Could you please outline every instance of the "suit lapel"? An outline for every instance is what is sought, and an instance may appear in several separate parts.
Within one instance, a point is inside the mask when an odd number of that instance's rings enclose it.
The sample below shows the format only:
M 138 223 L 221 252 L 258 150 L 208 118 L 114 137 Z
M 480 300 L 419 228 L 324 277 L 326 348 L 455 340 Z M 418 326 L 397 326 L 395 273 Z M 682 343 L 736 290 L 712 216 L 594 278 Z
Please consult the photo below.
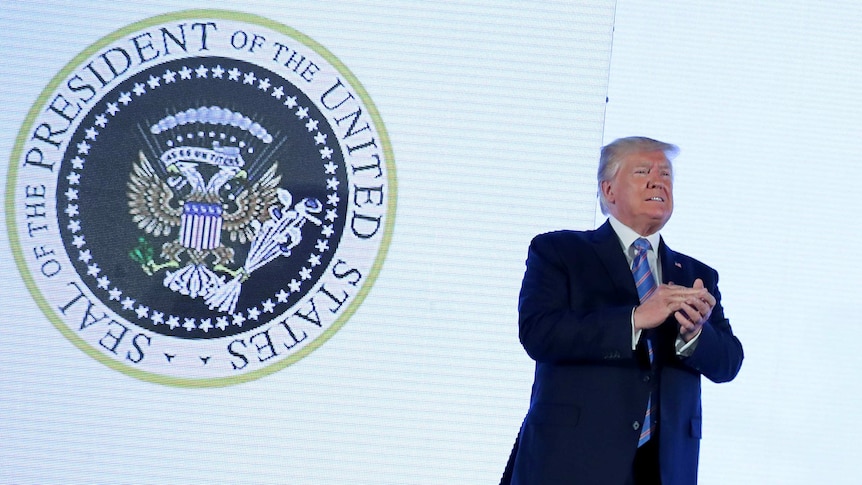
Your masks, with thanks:
M 615 286 L 631 295 L 636 302 L 638 299 L 637 290 L 635 286 L 631 270 L 623 253 L 618 237 L 609 222 L 606 222 L 593 233 L 593 245 L 598 256 L 607 270 Z
M 672 283 L 688 287 L 692 286 L 693 282 L 689 273 L 690 268 L 687 267 L 687 261 L 681 258 L 679 254 L 669 248 L 664 242 L 662 237 L 659 248 L 659 253 L 662 275 L 662 279 L 664 283 Z M 675 352 L 674 343 L 678 335 L 678 323 L 672 314 L 665 323 L 660 327 L 660 332 L 659 344 L 662 350 L 660 352 L 662 358 Z
M 662 283 L 674 283 L 682 285 L 690 286 L 690 282 L 688 282 L 685 273 L 683 264 L 681 258 L 665 244 L 663 237 L 659 246 L 659 257 L 661 266 L 662 278 Z

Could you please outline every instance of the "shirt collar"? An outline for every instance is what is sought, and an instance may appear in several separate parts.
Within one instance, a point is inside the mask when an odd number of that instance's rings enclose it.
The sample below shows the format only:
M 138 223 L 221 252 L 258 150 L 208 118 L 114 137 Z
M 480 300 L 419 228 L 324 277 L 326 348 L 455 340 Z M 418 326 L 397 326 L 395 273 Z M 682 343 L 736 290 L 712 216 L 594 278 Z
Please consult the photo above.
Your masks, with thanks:
M 634 241 L 639 238 L 643 237 L 649 241 L 653 250 L 657 252 L 661 237 L 659 232 L 657 232 L 648 236 L 642 236 L 609 214 L 608 218 L 611 225 L 618 237 L 624 251 L 628 251 Z

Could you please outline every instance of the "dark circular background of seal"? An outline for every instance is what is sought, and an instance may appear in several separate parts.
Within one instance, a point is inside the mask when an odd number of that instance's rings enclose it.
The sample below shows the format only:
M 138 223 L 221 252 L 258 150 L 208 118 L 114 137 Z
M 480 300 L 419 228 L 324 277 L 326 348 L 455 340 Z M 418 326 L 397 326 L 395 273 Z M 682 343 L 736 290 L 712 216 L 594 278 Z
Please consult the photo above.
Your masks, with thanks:
M 118 85 L 103 97 L 86 116 L 71 139 L 58 175 L 57 198 L 59 223 L 65 248 L 82 280 L 103 304 L 136 325 L 160 334 L 187 339 L 219 338 L 249 331 L 288 310 L 313 286 L 330 263 L 344 228 L 349 188 L 343 157 L 335 134 L 323 115 L 301 90 L 276 73 L 244 61 L 219 57 L 195 57 L 158 64 L 141 71 Z M 260 304 L 282 290 L 291 293 L 285 302 L 278 302 L 274 312 L 244 322 L 242 326 L 229 325 L 223 330 L 217 328 L 188 330 L 182 326 L 184 318 L 216 318 L 220 314 L 209 309 L 201 298 L 193 299 L 170 290 L 163 285 L 164 269 L 149 277 L 129 255 L 142 235 L 148 239 L 158 261 L 162 243 L 177 239 L 180 227 L 174 227 L 168 237 L 155 237 L 138 228 L 129 212 L 127 182 L 141 150 L 155 167 L 160 153 L 170 148 L 162 144 L 155 150 L 148 146 L 155 139 L 148 128 L 167 115 L 202 106 L 219 106 L 248 116 L 268 130 L 274 137 L 273 146 L 280 144 L 266 163 L 255 166 L 255 157 L 243 151 L 249 176 L 248 185 L 274 162 L 278 162 L 279 186 L 290 190 L 295 204 L 304 198 L 316 198 L 328 209 L 327 195 L 335 191 L 340 201 L 335 207 L 337 217 L 333 223 L 333 234 L 328 238 L 329 248 L 320 254 L 320 264 L 311 268 L 311 279 L 303 281 L 300 292 L 290 292 L 286 284 L 294 279 L 315 249 L 316 241 L 324 237 L 317 226 L 305 223 L 302 242 L 294 248 L 290 257 L 280 257 L 254 272 L 243 285 L 236 309 L 237 313 Z M 177 72 L 185 66 L 191 68 L 220 66 L 227 70 L 235 67 L 284 88 L 284 97 L 278 99 L 255 82 L 231 81 L 226 74 L 220 79 L 192 77 L 181 82 L 161 83 L 157 89 L 150 89 L 146 82 L 151 77 L 160 78 L 168 70 Z M 119 301 L 110 299 L 107 291 L 97 286 L 96 278 L 88 274 L 88 264 L 77 259 L 79 248 L 72 244 L 74 234 L 68 228 L 70 217 L 62 210 L 68 201 L 64 195 L 70 188 L 78 191 L 78 215 L 86 245 L 102 274 L 110 279 L 110 288 L 120 288 L 124 297 Z M 133 310 L 123 308 L 121 301 L 127 297 L 155 312 L 179 317 L 180 326 L 157 325 L 147 318 L 138 318 Z M 334 174 L 326 174 L 314 136 L 318 132 L 325 134 L 332 150 L 331 161 L 338 167 Z M 312 133 L 306 126 L 307 119 L 301 119 L 281 101 L 289 96 L 295 96 L 298 106 L 307 108 L 309 117 L 320 122 Z M 232 268 L 239 268 L 245 260 L 249 244 L 234 244 L 223 234 L 221 243 L 231 245 L 236 251 Z M 83 140 L 91 145 L 83 170 L 73 170 L 71 160 L 78 156 L 77 146 Z M 133 100 L 113 115 L 106 115 L 107 103 L 114 102 L 125 91 Z M 108 121 L 93 140 L 86 140 L 86 129 L 94 127 L 98 115 L 105 115 Z M 247 143 L 258 153 L 264 151 L 263 143 L 245 133 Z M 72 171 L 80 173 L 80 182 L 73 186 L 67 178 Z M 133 92 L 136 84 L 144 84 L 146 92 L 139 96 Z M 327 179 L 338 179 L 337 189 L 327 188 Z M 205 142 L 190 141 L 208 149 L 209 139 L 204 135 Z M 226 128 L 205 126 L 203 132 Z

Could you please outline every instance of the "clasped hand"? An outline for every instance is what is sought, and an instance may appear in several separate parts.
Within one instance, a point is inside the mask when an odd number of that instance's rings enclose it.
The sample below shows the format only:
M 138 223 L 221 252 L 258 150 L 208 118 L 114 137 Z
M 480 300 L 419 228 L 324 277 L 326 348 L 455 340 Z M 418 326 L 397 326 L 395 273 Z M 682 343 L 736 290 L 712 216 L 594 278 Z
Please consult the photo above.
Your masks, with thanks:
M 680 335 L 686 343 L 699 333 L 703 325 L 709 318 L 716 303 L 715 298 L 704 288 L 703 281 L 697 278 L 691 288 L 670 283 L 659 285 L 651 295 L 634 310 L 634 325 L 636 329 L 645 329 L 659 327 L 672 313 L 679 324 Z

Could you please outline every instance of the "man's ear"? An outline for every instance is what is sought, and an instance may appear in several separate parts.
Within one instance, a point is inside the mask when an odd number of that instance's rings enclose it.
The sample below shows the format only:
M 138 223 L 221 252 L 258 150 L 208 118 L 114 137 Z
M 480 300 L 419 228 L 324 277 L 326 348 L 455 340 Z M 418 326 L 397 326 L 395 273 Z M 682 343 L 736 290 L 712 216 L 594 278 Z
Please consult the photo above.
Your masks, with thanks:
M 601 190 L 606 202 L 610 204 L 615 203 L 615 199 L 613 196 L 614 193 L 610 182 L 604 179 L 601 183 Z

